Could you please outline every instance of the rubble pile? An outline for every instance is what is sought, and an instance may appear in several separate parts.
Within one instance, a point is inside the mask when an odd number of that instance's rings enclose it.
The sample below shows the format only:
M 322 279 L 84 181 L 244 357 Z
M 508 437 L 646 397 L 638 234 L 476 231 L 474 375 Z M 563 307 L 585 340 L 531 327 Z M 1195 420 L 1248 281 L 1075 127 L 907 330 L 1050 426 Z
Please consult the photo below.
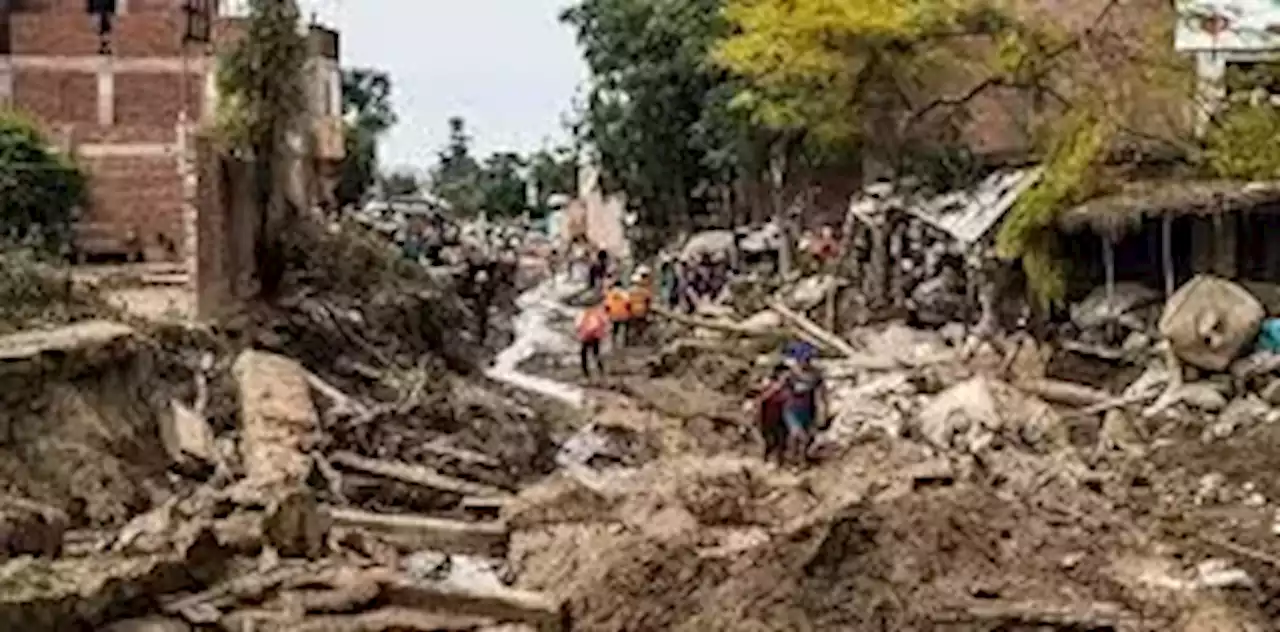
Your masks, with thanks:
M 40 328 L 0 337 L 0 374 L 7 402 L 0 439 L 0 483 L 8 499 L 0 516 L 0 616 L 6 629 L 206 629 L 257 630 L 476 629 L 514 623 L 534 630 L 562 627 L 558 601 L 506 587 L 502 562 L 511 532 L 496 516 L 520 484 L 550 471 L 555 450 L 546 428 L 549 405 L 532 403 L 479 376 L 480 346 L 455 333 L 467 310 L 444 281 L 385 255 L 383 247 L 342 231 L 307 225 L 291 236 L 291 270 L 275 300 L 251 306 L 245 317 L 218 328 L 85 320 L 57 329 L 58 317 Z
M 1274 350 L 1253 350 L 1267 330 L 1255 301 L 1234 284 L 1204 277 L 1183 287 L 1175 301 L 1114 291 L 1073 312 L 1079 345 L 1022 334 L 978 337 L 958 323 L 925 330 L 898 322 L 831 329 L 822 302 L 796 299 L 819 281 L 793 283 L 744 303 L 765 308 L 738 312 L 733 295 L 688 314 L 660 311 L 650 364 L 638 369 L 623 361 L 641 350 L 619 349 L 607 387 L 620 394 L 596 394 L 598 423 L 629 427 L 659 453 L 641 457 L 605 440 L 611 459 L 579 461 L 518 495 L 503 514 L 515 529 L 511 558 L 518 585 L 565 599 L 575 624 L 595 630 L 978 629 L 1265 630 L 1280 615 L 1279 490 L 1267 474 L 1280 464 L 1280 403 L 1272 398 L 1280 368 Z M 830 399 L 830 424 L 815 437 L 806 469 L 779 468 L 760 461 L 751 408 L 737 405 L 776 360 L 780 341 L 799 338 L 818 346 Z M 709 441 L 704 430 L 716 425 L 741 431 L 741 441 Z M 1095 367 L 1077 380 L 1062 357 Z

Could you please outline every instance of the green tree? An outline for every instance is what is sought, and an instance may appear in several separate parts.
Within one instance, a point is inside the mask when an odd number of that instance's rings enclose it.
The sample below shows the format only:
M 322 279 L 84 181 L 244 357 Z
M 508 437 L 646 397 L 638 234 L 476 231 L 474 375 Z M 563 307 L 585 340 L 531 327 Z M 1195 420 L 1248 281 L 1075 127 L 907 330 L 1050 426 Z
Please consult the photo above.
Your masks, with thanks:
M 525 161 L 518 154 L 511 152 L 499 152 L 491 155 L 485 160 L 481 182 L 484 210 L 496 215 L 510 217 L 519 216 L 530 210 L 528 202 L 528 185 L 524 175 L 526 166 Z
M 743 175 L 736 139 L 748 137 L 739 130 L 742 119 L 725 117 L 727 99 L 732 98 L 729 74 L 707 63 L 708 54 L 717 39 L 728 32 L 728 25 L 721 17 L 721 0 L 582 0 L 563 13 L 562 20 L 574 28 L 591 76 L 582 115 L 582 133 L 599 158 L 605 189 L 622 189 L 639 208 L 642 223 L 662 226 L 706 210 L 712 191 Z
M 271 298 L 277 293 L 285 271 L 283 234 L 298 215 L 285 197 L 284 176 L 290 160 L 289 135 L 305 129 L 299 119 L 308 111 L 303 69 L 308 62 L 308 44 L 301 28 L 299 10 L 295 0 L 249 0 L 244 34 L 225 55 L 219 69 L 220 94 L 224 95 L 222 122 L 226 143 L 254 163 L 253 195 L 259 206 L 260 225 L 255 246 L 258 275 L 263 295 Z
M 472 140 L 467 131 L 465 120 L 460 117 L 454 117 L 448 120 L 449 132 L 449 141 L 444 150 L 439 154 L 437 164 L 431 174 L 431 187 L 432 193 L 449 204 L 457 212 L 468 214 L 478 213 L 483 210 L 484 196 L 482 185 L 482 167 L 471 154 Z
M 572 197 L 576 195 L 578 184 L 578 174 L 577 157 L 575 151 L 568 146 L 537 150 L 528 158 L 528 178 L 533 189 L 534 205 L 533 212 L 539 217 L 550 211 L 548 200 L 552 195 L 560 194 Z
M 83 174 L 69 157 L 52 150 L 34 123 L 27 118 L 13 112 L 7 112 L 0 116 L 0 224 L 7 239 L 22 242 L 34 242 L 40 246 L 53 249 L 66 245 L 75 212 L 85 200 L 86 182 Z
M 369 68 L 344 69 L 342 77 L 343 93 L 343 112 L 346 123 L 345 136 L 346 155 L 344 159 L 335 197 L 341 206 L 358 204 L 374 182 L 377 171 L 377 154 L 379 137 L 396 124 L 397 118 L 391 104 L 392 83 L 387 73 Z
M 384 193 L 389 196 L 404 196 L 415 195 L 421 192 L 422 184 L 416 175 L 408 171 L 400 170 L 402 171 L 395 171 L 384 176 L 382 182 Z

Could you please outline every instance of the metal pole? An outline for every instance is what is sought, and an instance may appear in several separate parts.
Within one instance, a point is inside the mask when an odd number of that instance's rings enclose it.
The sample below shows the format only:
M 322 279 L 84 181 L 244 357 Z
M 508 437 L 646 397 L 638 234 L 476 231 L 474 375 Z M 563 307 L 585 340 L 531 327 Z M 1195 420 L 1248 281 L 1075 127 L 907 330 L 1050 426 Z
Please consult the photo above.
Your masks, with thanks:
M 1162 221 L 1161 241 L 1162 253 L 1162 267 L 1166 297 L 1168 298 L 1173 295 L 1175 280 L 1172 247 L 1171 229 L 1172 223 L 1172 217 L 1168 214 L 1164 214 Z

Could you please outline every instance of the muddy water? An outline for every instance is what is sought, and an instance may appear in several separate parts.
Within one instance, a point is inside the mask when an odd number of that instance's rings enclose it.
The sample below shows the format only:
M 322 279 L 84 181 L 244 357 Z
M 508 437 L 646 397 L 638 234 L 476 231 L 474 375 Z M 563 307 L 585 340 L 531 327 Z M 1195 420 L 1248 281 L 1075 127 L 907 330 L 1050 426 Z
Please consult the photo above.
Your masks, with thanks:
M 576 407 L 583 406 L 586 397 L 580 387 L 522 372 L 517 367 L 540 352 L 563 353 L 573 351 L 574 341 L 566 334 L 553 329 L 552 324 L 559 319 L 571 318 L 574 313 L 561 302 L 579 289 L 567 277 L 556 277 L 543 282 L 521 295 L 516 302 L 518 311 L 513 323 L 515 335 L 512 343 L 498 354 L 493 365 L 485 372 L 488 377 L 520 389 L 556 399 Z

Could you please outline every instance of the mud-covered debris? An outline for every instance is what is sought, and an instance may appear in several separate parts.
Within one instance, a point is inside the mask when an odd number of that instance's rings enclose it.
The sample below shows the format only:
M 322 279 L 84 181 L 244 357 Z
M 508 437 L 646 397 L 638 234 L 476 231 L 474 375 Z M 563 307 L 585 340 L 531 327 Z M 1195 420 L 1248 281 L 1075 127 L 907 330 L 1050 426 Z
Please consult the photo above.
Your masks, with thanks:
M 9 495 L 0 495 L 0 560 L 23 555 L 54 557 L 61 553 L 65 534 L 69 525 L 69 518 L 62 510 L 38 502 Z

